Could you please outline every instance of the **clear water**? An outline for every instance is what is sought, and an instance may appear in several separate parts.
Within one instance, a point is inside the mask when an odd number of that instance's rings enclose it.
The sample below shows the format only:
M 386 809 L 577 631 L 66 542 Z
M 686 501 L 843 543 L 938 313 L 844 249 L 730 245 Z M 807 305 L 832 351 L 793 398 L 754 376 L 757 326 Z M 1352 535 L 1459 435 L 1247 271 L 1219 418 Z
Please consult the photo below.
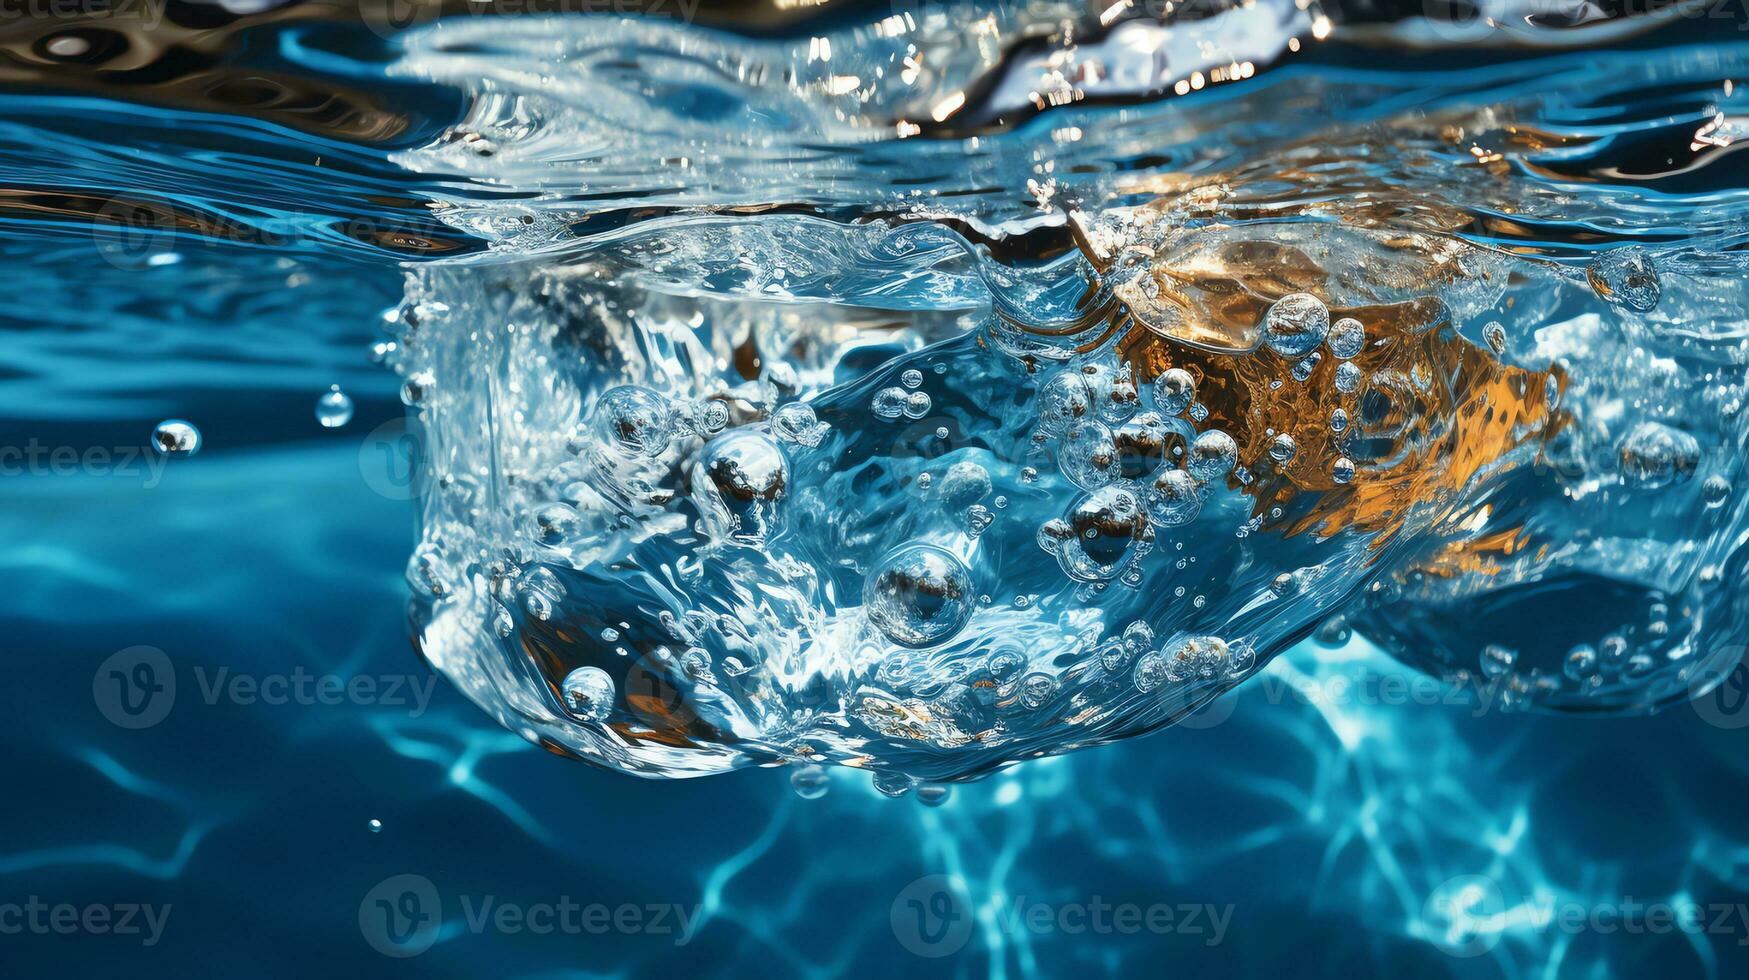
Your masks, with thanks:
M 920 971 L 1060 974 L 1074 968 L 1596 975 L 1652 969 L 1731 976 L 1745 931 L 1622 937 L 1550 928 L 1550 909 L 1739 899 L 1741 742 L 1725 708 L 1743 633 L 1745 284 L 1744 43 L 1734 21 L 1659 15 L 1569 27 L 1504 18 L 1535 50 L 1465 45 L 1461 30 L 1382 12 L 1261 4 L 1159 23 L 1065 3 L 837 9 L 780 29 L 642 19 L 457 16 L 406 31 L 302 6 L 175 25 L 211 67 L 181 64 L 155 29 L 117 32 L 168 80 L 130 83 L 110 51 L 30 41 L 4 109 L 11 300 L 1 382 L 9 440 L 35 462 L 7 480 L 9 634 L 25 638 L 7 736 L 48 820 L 16 819 L 0 868 L 12 892 L 175 904 L 155 968 L 211 962 L 261 969 L 246 936 L 272 936 L 288 973 L 389 967 L 359 911 L 379 882 L 409 872 L 438 883 L 445 925 L 416 965 L 459 974 L 649 973 L 770 961 L 818 975 L 919 950 L 903 919 L 916 878 L 975 923 L 949 959 L 905 958 Z M 646 935 L 559 937 L 470 928 L 457 899 L 485 895 L 696 905 L 702 926 L 684 947 Z M 1085 903 L 1099 896 L 1232 908 L 1230 930 L 1086 938 L 1013 925 L 1015 902 Z M 401 679 L 427 700 L 266 705 L 204 688 L 214 671 Z M 92 676 L 141 643 L 167 651 L 181 699 L 141 733 L 109 722 Z M 23 936 L 21 962 L 110 964 L 136 947 Z M 681 776 L 768 765 L 782 772 L 686 785 L 612 780 L 528 746 L 642 775 Z M 661 833 L 660 847 L 612 848 L 631 826 Z M 415 644 L 442 682 L 405 652 L 407 595 Z

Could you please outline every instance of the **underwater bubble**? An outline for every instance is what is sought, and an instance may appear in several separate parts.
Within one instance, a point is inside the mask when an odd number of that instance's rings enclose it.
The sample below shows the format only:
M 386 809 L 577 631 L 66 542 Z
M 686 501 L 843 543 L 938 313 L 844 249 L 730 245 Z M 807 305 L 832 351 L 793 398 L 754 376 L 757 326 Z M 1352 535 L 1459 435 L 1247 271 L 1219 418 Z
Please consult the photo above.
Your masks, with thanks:
M 965 527 L 968 535 L 975 538 L 981 535 L 995 520 L 994 514 L 986 507 L 981 504 L 975 504 L 965 510 Z
M 991 655 L 985 667 L 993 679 L 1000 683 L 1015 675 L 1026 663 L 1026 657 L 1020 652 L 1013 650 L 1004 650 Z
M 1348 428 L 1349 420 L 1348 412 L 1341 408 L 1337 408 L 1332 411 L 1330 418 L 1330 428 L 1332 432 L 1340 434 Z
M 1189 523 L 1197 517 L 1201 506 L 1201 500 L 1195 480 L 1187 472 L 1170 468 L 1159 476 L 1145 494 L 1145 503 L 1149 519 L 1157 526 L 1170 527 Z
M 1568 652 L 1563 664 L 1564 673 L 1571 679 L 1582 682 L 1598 674 L 1600 664 L 1597 652 L 1591 646 L 1582 644 L 1574 647 Z
M 890 798 L 900 798 L 911 792 L 914 784 L 912 777 L 902 773 L 882 771 L 873 773 L 871 782 L 876 791 Z
M 1284 297 L 1273 304 L 1265 314 L 1263 326 L 1263 340 L 1274 352 L 1289 357 L 1300 357 L 1313 350 L 1324 340 L 1329 328 L 1328 310 L 1323 302 L 1316 297 L 1305 293 L 1295 293 Z
M 352 399 L 342 391 L 339 385 L 335 384 L 318 399 L 315 411 L 316 419 L 323 428 L 338 428 L 344 426 L 353 418 L 354 406 Z
M 564 503 L 551 503 L 537 511 L 534 518 L 534 538 L 540 544 L 551 547 L 561 547 L 575 540 L 582 528 L 582 519 L 575 509 Z
M 1485 645 L 1480 654 L 1480 665 L 1482 673 L 1489 677 L 1500 677 L 1512 671 L 1516 663 L 1517 653 L 1511 649 L 1495 644 Z
M 603 393 L 595 404 L 593 412 L 596 431 L 605 444 L 623 457 L 630 458 L 641 456 L 654 458 L 666 451 L 673 435 L 672 410 L 667 400 L 653 390 L 641 386 L 627 385 L 612 388 Z
M 1617 457 L 1623 483 L 1642 489 L 1657 489 L 1689 479 L 1699 465 L 1700 447 L 1696 437 L 1658 422 L 1641 422 L 1623 437 L 1617 447 Z
M 1133 380 L 1132 368 L 1126 364 L 1116 367 L 1103 363 L 1084 364 L 1080 372 L 1086 381 L 1088 391 L 1100 418 L 1111 424 L 1120 423 L 1134 414 L 1138 407 L 1139 396 Z
M 202 435 L 192 423 L 178 419 L 170 419 L 161 422 L 155 427 L 151 435 L 151 447 L 160 455 L 170 457 L 188 457 L 198 452 L 202 444 Z
M 693 496 L 713 532 L 747 544 L 762 541 L 775 529 L 778 503 L 787 488 L 789 476 L 787 459 L 778 444 L 767 434 L 749 429 L 737 429 L 719 436 L 706 443 L 692 469 Z
M 367 350 L 367 357 L 371 364 L 384 364 L 399 349 L 397 343 L 391 340 L 380 340 L 373 343 Z
M 1656 666 L 1656 661 L 1650 654 L 1643 652 L 1637 652 L 1628 658 L 1624 671 L 1624 675 L 1630 678 L 1642 677 L 1652 672 Z
M 1108 484 L 1118 475 L 1118 452 L 1112 432 L 1104 423 L 1092 420 L 1080 420 L 1064 436 L 1058 450 L 1059 467 L 1065 476 L 1082 489 L 1093 490 Z
M 1729 498 L 1732 488 L 1731 483 L 1724 477 L 1716 474 L 1707 478 L 1702 485 L 1702 497 L 1705 504 L 1708 508 L 1716 508 L 1722 506 Z
M 1483 327 L 1482 333 L 1484 340 L 1492 351 L 1497 355 L 1504 355 L 1507 347 L 1507 338 L 1505 327 L 1498 321 L 1491 321 Z
M 1178 435 L 1158 413 L 1149 411 L 1141 413 L 1114 429 L 1112 434 L 1117 454 L 1117 473 L 1124 479 L 1141 480 L 1151 476 L 1166 460 L 1168 446 Z
M 863 601 L 868 618 L 889 640 L 906 647 L 923 647 L 942 642 L 961 630 L 972 614 L 974 599 L 970 572 L 957 556 L 933 545 L 912 542 L 889 553 L 865 578 Z
M 1237 463 L 1238 450 L 1234 439 L 1222 430 L 1212 429 L 1200 433 L 1192 444 L 1186 468 L 1197 480 L 1207 482 L 1229 474 Z
M 1284 596 L 1294 591 L 1297 583 L 1295 576 L 1291 573 L 1284 572 L 1278 575 L 1272 580 L 1270 588 L 1272 593 L 1278 596 Z
M 829 429 L 827 425 L 818 421 L 815 410 L 807 403 L 798 401 L 782 405 L 772 416 L 771 431 L 779 440 L 809 448 L 817 447 Z
M 1156 407 L 1161 414 L 1169 417 L 1178 415 L 1185 411 L 1195 399 L 1196 387 L 1194 378 L 1189 372 L 1179 368 L 1171 368 L 1161 374 L 1154 382 L 1154 397 Z
M 1133 683 L 1139 692 L 1148 693 L 1162 686 L 1168 679 L 1168 660 L 1161 652 L 1151 652 L 1138 658 L 1133 673 Z
M 907 392 L 902 388 L 894 386 L 881 389 L 872 398 L 870 410 L 876 417 L 889 420 L 898 419 L 906 413 Z
M 825 769 L 821 765 L 809 764 L 794 769 L 790 775 L 790 785 L 797 796 L 805 800 L 820 799 L 826 795 L 830 786 L 830 779 Z
M 1196 675 L 1203 679 L 1211 679 L 1225 674 L 1228 668 L 1230 651 L 1227 643 L 1219 637 L 1209 636 L 1196 636 L 1182 640 L 1177 648 L 1180 657 L 1194 664 Z
M 951 787 L 937 783 L 926 783 L 918 786 L 916 793 L 917 799 L 927 807 L 939 807 L 947 802 L 951 794 Z
M 1337 366 L 1334 376 L 1334 386 L 1339 392 L 1348 393 L 1353 392 L 1358 386 L 1362 376 L 1361 368 L 1351 362 L 1344 362 Z
M 1103 581 L 1117 576 L 1140 544 L 1153 541 L 1145 509 L 1135 493 L 1125 486 L 1112 485 L 1096 490 L 1081 498 L 1071 509 L 1066 521 L 1047 523 L 1040 533 L 1040 544 L 1056 554 L 1066 574 L 1080 581 Z
M 565 707 L 573 715 L 581 720 L 598 722 L 606 719 L 612 711 L 616 690 L 613 680 L 605 671 L 593 666 L 583 666 L 574 669 L 564 676 L 561 686 Z
M 1331 475 L 1334 482 L 1341 484 L 1347 484 L 1352 481 L 1356 471 L 1355 463 L 1346 457 L 1339 457 L 1332 465 Z
M 1049 379 L 1040 387 L 1038 395 L 1040 425 L 1048 431 L 1056 432 L 1084 417 L 1091 409 L 1092 397 L 1087 383 L 1080 374 L 1068 371 L 1060 371 Z
M 406 407 L 415 408 L 423 406 L 429 401 L 436 386 L 435 376 L 430 371 L 420 371 L 408 377 L 402 386 L 400 394 L 401 400 Z
M 1352 629 L 1345 616 L 1336 613 L 1319 625 L 1313 636 L 1314 640 L 1321 645 L 1333 648 L 1339 648 L 1348 644 L 1352 637 Z
M 902 372 L 900 379 L 903 386 L 908 389 L 915 389 L 920 388 L 924 380 L 922 372 L 914 368 Z
M 950 465 L 941 481 L 940 494 L 943 504 L 953 513 L 963 512 L 980 501 L 991 492 L 992 484 L 988 471 L 979 463 L 968 460 L 963 460 Z
M 368 821 L 367 826 L 371 833 L 380 833 L 384 825 L 380 819 L 373 818 Z
M 1286 463 L 1292 460 L 1296 451 L 1296 445 L 1291 436 L 1286 433 L 1279 433 L 1272 439 L 1268 451 L 1270 458 L 1277 463 Z
M 1032 673 L 1021 680 L 1019 692 L 1019 703 L 1027 709 L 1037 709 L 1047 704 L 1056 691 L 1058 682 L 1050 676 L 1042 673 Z
M 913 391 L 906 397 L 903 412 L 909 419 L 921 419 L 928 415 L 932 407 L 931 397 L 924 391 Z
M 1331 324 L 1326 340 L 1326 344 L 1332 355 L 1339 359 L 1346 360 L 1358 355 L 1364 347 L 1365 339 L 1365 330 L 1360 321 L 1351 317 L 1344 317 Z
M 1593 258 L 1586 270 L 1587 280 L 1598 296 L 1617 306 L 1641 313 L 1650 312 L 1657 304 L 1661 294 L 1661 283 L 1658 272 L 1649 254 L 1640 246 L 1627 246 L 1602 252 Z
M 1621 671 L 1625 666 L 1627 658 L 1631 648 L 1626 639 L 1618 634 L 1608 634 L 1600 641 L 1599 647 L 1603 668 L 1613 673 Z

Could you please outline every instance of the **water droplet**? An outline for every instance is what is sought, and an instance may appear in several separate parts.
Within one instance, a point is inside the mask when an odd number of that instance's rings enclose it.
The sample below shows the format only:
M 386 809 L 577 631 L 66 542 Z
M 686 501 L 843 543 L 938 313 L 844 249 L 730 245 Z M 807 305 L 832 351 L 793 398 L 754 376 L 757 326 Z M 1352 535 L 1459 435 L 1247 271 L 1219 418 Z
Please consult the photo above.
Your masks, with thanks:
M 830 427 L 818 421 L 815 410 L 805 402 L 791 402 L 780 407 L 772 416 L 772 433 L 781 441 L 800 445 L 807 448 L 818 447 Z
M 1272 440 L 1268 450 L 1270 458 L 1279 464 L 1284 464 L 1292 460 L 1296 452 L 1296 446 L 1294 440 L 1287 433 L 1279 433 Z
M 940 496 L 943 504 L 951 513 L 959 513 L 978 503 L 991 492 L 992 484 L 988 472 L 982 465 L 970 460 L 962 460 L 949 466 L 941 481 Z
M 1334 376 L 1334 386 L 1339 392 L 1348 393 L 1353 392 L 1358 386 L 1362 376 L 1361 369 L 1352 362 L 1344 362 L 1337 366 Z
M 1517 652 L 1496 644 L 1490 644 L 1483 647 L 1480 656 L 1480 665 L 1482 673 L 1489 677 L 1500 677 L 1512 671 L 1516 663 Z
M 829 777 L 825 769 L 819 765 L 810 764 L 801 766 L 793 770 L 790 775 L 790 785 L 797 796 L 805 800 L 820 799 L 826 795 L 830 787 Z
M 1705 505 L 1709 508 L 1717 508 L 1722 506 L 1729 498 L 1732 488 L 1731 483 L 1724 477 L 1716 474 L 1707 478 L 1702 485 L 1702 495 Z
M 1482 333 L 1484 340 L 1492 351 L 1497 355 L 1504 355 L 1507 347 L 1507 338 L 1505 327 L 1498 321 L 1492 321 L 1484 326 Z
M 672 411 L 667 400 L 653 390 L 639 386 L 614 387 L 601 395 L 594 408 L 597 431 L 607 446 L 626 458 L 660 456 L 667 448 L 673 435 Z
M 561 684 L 565 707 L 574 716 L 581 720 L 596 722 L 605 720 L 612 711 L 616 693 L 615 683 L 605 671 L 593 666 L 581 666 L 566 674 Z
M 409 376 L 402 386 L 400 396 L 404 405 L 411 408 L 420 407 L 429 401 L 436 386 L 435 376 L 429 371 L 421 371 Z
M 947 802 L 951 794 L 951 788 L 945 785 L 934 783 L 926 783 L 919 786 L 916 791 L 917 799 L 927 807 L 939 807 Z
M 339 385 L 335 384 L 317 400 L 315 415 L 320 425 L 326 428 L 337 428 L 346 425 L 354 415 L 354 405 L 352 399 L 341 390 Z
M 900 798 L 911 792 L 914 782 L 911 776 L 900 773 L 882 771 L 872 774 L 872 784 L 876 791 L 890 798 Z
M 1057 690 L 1057 681 L 1046 673 L 1032 673 L 1023 678 L 1020 684 L 1019 701 L 1022 706 L 1030 710 L 1035 710 L 1046 705 Z
M 1186 469 L 1198 480 L 1205 482 L 1217 479 L 1231 472 L 1237 461 L 1237 446 L 1231 436 L 1220 430 L 1212 429 L 1200 433 L 1192 444 Z
M 170 419 L 159 423 L 154 429 L 151 438 L 152 449 L 160 455 L 168 457 L 188 457 L 198 452 L 202 444 L 202 435 L 192 423 L 178 419 Z
M 862 599 L 869 619 L 889 640 L 907 647 L 929 647 L 952 637 L 966 624 L 973 610 L 973 590 L 970 572 L 957 556 L 933 545 L 913 543 L 894 550 L 872 569 L 865 580 Z
M 552 503 L 542 507 L 534 516 L 534 539 L 541 545 L 551 547 L 562 547 L 573 542 L 580 534 L 582 526 L 581 517 L 575 509 L 563 503 Z
M 1272 305 L 1265 315 L 1263 327 L 1263 340 L 1274 352 L 1289 357 L 1301 357 L 1316 348 L 1324 340 L 1329 328 L 1328 311 L 1324 303 L 1316 297 L 1305 293 L 1295 293 L 1284 297 Z
M 692 469 L 693 496 L 712 534 L 746 544 L 760 543 L 774 531 L 778 515 L 778 505 L 789 483 L 788 461 L 778 444 L 767 434 L 751 429 L 736 429 L 712 439 L 702 450 Z
M 367 826 L 371 833 L 380 833 L 383 828 L 383 822 L 379 819 L 373 818 L 368 821 Z
M 1330 428 L 1333 433 L 1342 433 L 1347 429 L 1349 422 L 1349 417 L 1347 411 L 1341 408 L 1337 408 L 1332 411 L 1330 418 Z
M 905 398 L 904 413 L 910 419 L 921 419 L 928 415 L 932 407 L 931 397 L 924 391 L 913 391 Z
M 1293 366 L 1291 374 L 1295 381 L 1303 383 L 1309 379 L 1321 362 L 1322 356 L 1319 352 L 1315 351 L 1299 361 Z
M 1346 457 L 1339 457 L 1332 465 L 1331 475 L 1334 482 L 1338 484 L 1347 484 L 1352 481 L 1356 471 L 1355 463 Z
M 873 396 L 870 410 L 877 417 L 890 420 L 899 418 L 905 414 L 908 395 L 902 388 L 894 386 L 882 389 Z
M 903 371 L 900 378 L 902 385 L 908 389 L 915 389 L 920 388 L 924 380 L 923 374 L 918 370 L 913 368 Z
M 1058 450 L 1059 467 L 1065 476 L 1083 489 L 1092 490 L 1110 483 L 1116 476 L 1118 457 L 1116 444 L 1111 430 L 1102 422 L 1091 420 L 1080 420 L 1064 436 Z
M 1595 650 L 1588 645 L 1579 645 L 1571 649 L 1565 659 L 1563 667 L 1564 673 L 1571 679 L 1582 682 L 1596 675 L 1599 668 L 1599 659 Z
M 1188 473 L 1177 469 L 1169 469 L 1159 476 L 1145 495 L 1145 502 L 1149 518 L 1158 527 L 1170 527 L 1185 524 L 1194 520 L 1200 511 L 1201 501 L 1195 481 Z
M 1156 407 L 1160 413 L 1168 417 L 1179 415 L 1187 409 L 1195 399 L 1196 387 L 1194 378 L 1189 372 L 1179 368 L 1171 368 L 1161 374 L 1154 383 L 1154 395 Z

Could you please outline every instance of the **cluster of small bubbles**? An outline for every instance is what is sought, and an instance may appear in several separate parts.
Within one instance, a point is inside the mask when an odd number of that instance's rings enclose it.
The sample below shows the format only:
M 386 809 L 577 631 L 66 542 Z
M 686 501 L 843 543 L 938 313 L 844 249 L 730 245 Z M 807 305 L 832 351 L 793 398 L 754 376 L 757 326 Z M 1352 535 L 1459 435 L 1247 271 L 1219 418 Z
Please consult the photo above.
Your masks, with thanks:
M 1199 514 L 1202 502 L 1200 492 L 1195 480 L 1185 471 L 1173 468 L 1163 471 L 1145 493 L 1145 502 L 1149 518 L 1157 527 L 1171 527 L 1186 524 L 1194 520 Z
M 1484 646 L 1480 654 L 1480 667 L 1483 674 L 1491 678 L 1500 677 L 1512 671 L 1516 663 L 1518 653 L 1508 648 L 1495 644 L 1489 644 Z
M 1199 434 L 1191 446 L 1187 463 L 1188 472 L 1199 481 L 1208 482 L 1225 476 L 1233 470 L 1238 458 L 1238 448 L 1233 438 L 1222 430 L 1210 429 Z
M 1137 659 L 1133 675 L 1133 684 L 1141 693 L 1148 693 L 1160 687 L 1168 681 L 1168 665 L 1166 657 L 1160 652 L 1150 652 Z
M 1483 327 L 1482 334 L 1484 340 L 1492 351 L 1498 356 L 1506 354 L 1507 344 L 1507 337 L 1504 325 L 1497 320 L 1490 322 Z
M 903 773 L 886 771 L 879 771 L 872 774 L 872 784 L 876 791 L 890 798 L 897 798 L 905 796 L 912 791 L 914 783 L 913 778 Z
M 1057 690 L 1057 681 L 1049 675 L 1041 673 L 1032 673 L 1023 678 L 1019 686 L 1019 701 L 1022 706 L 1030 710 L 1035 710 L 1046 705 Z
M 1657 269 L 1648 253 L 1637 245 L 1606 250 L 1593 258 L 1587 268 L 1587 280 L 1598 296 L 1615 305 L 1639 313 L 1649 312 L 1656 306 L 1661 295 L 1661 283 Z
M 1326 344 L 1332 355 L 1340 360 L 1346 360 L 1357 356 L 1365 345 L 1365 330 L 1360 321 L 1351 317 L 1344 317 L 1331 324 Z
M 970 572 L 956 555 L 932 545 L 913 542 L 892 551 L 870 571 L 864 582 L 863 601 L 869 620 L 890 640 L 908 648 L 935 645 L 958 633 L 972 615 L 974 592 Z
M 198 452 L 202 443 L 201 433 L 192 423 L 178 419 L 170 419 L 161 422 L 155 427 L 151 435 L 151 445 L 154 451 L 160 455 L 168 457 L 188 457 Z
M 1657 422 L 1646 421 L 1638 424 L 1622 438 L 1617 447 L 1617 459 L 1622 480 L 1629 485 L 1642 489 L 1656 489 L 1687 480 L 1692 476 L 1699 464 L 1700 447 L 1697 439 L 1688 433 Z
M 805 402 L 796 401 L 785 404 L 776 410 L 771 419 L 771 431 L 781 441 L 809 448 L 818 447 L 830 427 L 819 421 L 813 408 Z
M 1705 504 L 1708 508 L 1717 508 L 1723 506 L 1729 497 L 1732 489 L 1730 482 L 1723 476 L 1715 474 L 1707 478 L 1702 485 L 1702 497 Z
M 911 389 L 916 389 L 920 388 L 924 380 L 923 374 L 915 368 L 911 368 L 902 372 L 900 379 L 904 388 Z
M 1195 399 L 1196 389 L 1194 377 L 1186 370 L 1179 368 L 1171 368 L 1159 375 L 1154 382 L 1154 398 L 1157 411 L 1168 417 L 1179 415 L 1189 408 Z
M 1346 457 L 1338 457 L 1332 465 L 1331 476 L 1333 481 L 1339 484 L 1349 484 L 1354 477 L 1356 470 L 1354 462 Z
M 1303 383 L 1311 377 L 1321 362 L 1322 356 L 1319 352 L 1314 351 L 1295 363 L 1291 371 L 1291 375 L 1295 381 Z
M 1291 436 L 1286 433 L 1279 433 L 1272 439 L 1268 451 L 1270 458 L 1279 464 L 1284 464 L 1292 460 L 1296 452 L 1296 445 Z
M 418 371 L 409 376 L 403 383 L 400 394 L 403 404 L 411 408 L 418 408 L 429 402 L 436 385 L 435 376 L 429 371 Z
M 1333 410 L 1330 417 L 1330 428 L 1332 432 L 1340 434 L 1348 429 L 1349 417 L 1345 409 L 1339 407 Z
M 1059 467 L 1065 476 L 1083 489 L 1092 490 L 1109 484 L 1117 474 L 1118 452 L 1111 430 L 1102 422 L 1084 419 L 1078 422 L 1064 434 L 1058 450 Z
M 1582 644 L 1572 648 L 1568 653 L 1563 664 L 1563 672 L 1572 680 L 1583 683 L 1597 677 L 1600 665 L 1597 653 L 1591 646 Z
M 1360 367 L 1349 360 L 1337 365 L 1334 375 L 1334 386 L 1339 392 L 1350 393 L 1358 388 L 1362 373 Z
M 318 400 L 315 411 L 316 419 L 323 428 L 338 428 L 344 426 L 353 418 L 354 406 L 352 399 L 342 391 L 338 384 L 334 384 Z
M 604 670 L 593 666 L 581 666 L 567 673 L 560 685 L 566 710 L 582 721 L 598 722 L 605 720 L 612 711 L 616 690 L 613 680 Z
M 1263 342 L 1278 354 L 1289 357 L 1300 357 L 1310 352 L 1323 342 L 1329 329 L 1329 314 L 1325 304 L 1316 297 L 1305 293 L 1293 293 L 1275 302 L 1265 314 L 1263 328 Z
M 565 503 L 555 502 L 541 507 L 534 515 L 534 538 L 538 544 L 549 547 L 563 547 L 573 542 L 578 536 L 582 527 L 581 517 L 575 509 Z
M 674 434 L 673 412 L 667 400 L 655 391 L 641 386 L 627 385 L 610 389 L 601 395 L 594 408 L 597 432 L 606 444 L 621 456 L 628 458 L 643 457 L 654 458 L 665 452 Z
M 932 808 L 941 806 L 947 802 L 951 794 L 951 787 L 937 783 L 924 783 L 917 788 L 916 795 L 918 800 L 924 805 Z
M 827 794 L 830 784 L 829 776 L 823 766 L 815 764 L 808 764 L 795 768 L 790 775 L 790 786 L 797 796 L 805 800 L 814 800 L 822 798 Z

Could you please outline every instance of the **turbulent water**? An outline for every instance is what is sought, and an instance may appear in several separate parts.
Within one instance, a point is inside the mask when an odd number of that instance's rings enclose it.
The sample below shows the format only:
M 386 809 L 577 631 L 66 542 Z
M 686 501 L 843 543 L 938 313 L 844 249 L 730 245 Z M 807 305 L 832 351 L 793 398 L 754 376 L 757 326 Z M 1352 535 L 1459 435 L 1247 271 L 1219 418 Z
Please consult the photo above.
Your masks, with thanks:
M 446 892 L 522 894 L 607 877 L 620 895 L 702 902 L 705 937 L 683 954 L 605 939 L 585 965 L 626 975 L 710 968 L 753 949 L 820 976 L 890 952 L 887 901 L 845 895 L 846 883 L 946 874 L 992 973 L 1115 972 L 1182 958 L 1011 930 L 1003 903 L 1063 886 L 1038 869 L 1067 857 L 1111 893 L 1240 902 L 1233 942 L 1193 960 L 1247 973 L 1375 966 L 1489 966 L 1499 976 L 1597 975 L 1678 964 L 1729 976 L 1737 937 L 1676 936 L 1627 952 L 1547 928 L 1561 902 L 1736 899 L 1749 861 L 1728 792 L 1743 763 L 1715 706 L 1743 689 L 1745 372 L 1749 372 L 1749 42 L 1740 13 L 1721 6 L 1037 3 L 739 4 L 678 16 L 485 16 L 472 6 L 183 4 L 0 25 L 9 304 L 0 370 L 10 480 L 7 624 L 41 654 L 6 724 L 72 820 L 13 829 L 0 879 L 95 868 L 94 881 L 146 882 L 214 928 L 169 933 L 187 957 L 253 965 L 255 928 L 284 928 L 287 970 L 382 967 L 351 914 L 378 878 L 420 870 Z M 409 594 L 413 645 L 466 698 L 418 712 L 272 716 L 200 699 L 191 663 L 259 673 L 310 663 L 338 675 L 409 670 L 399 608 Z M 385 815 L 379 851 L 338 844 L 339 886 L 286 870 L 285 894 L 346 915 L 286 922 L 237 872 L 236 830 L 329 840 Z M 182 677 L 182 706 L 126 749 L 90 713 L 96 662 L 142 642 L 163 646 Z M 440 944 L 460 974 L 554 975 L 579 961 L 519 938 L 468 936 L 452 905 Z M 777 765 L 809 805 L 743 789 L 602 783 L 525 745 L 648 777 Z M 1431 679 L 1409 703 L 1328 692 L 1351 676 Z M 51 449 L 114 445 L 102 476 L 64 477 Z M 596 845 L 660 823 L 660 855 Z M 1577 725 L 1559 714 L 1643 714 L 1696 699 L 1697 710 Z M 816 930 L 812 909 L 870 906 L 874 925 L 847 914 Z M 898 815 L 868 791 L 930 803 Z M 555 861 L 553 879 L 505 874 Z
M 445 202 L 438 215 L 488 247 L 419 267 L 387 329 L 429 457 L 422 540 L 409 569 L 424 654 L 503 723 L 555 748 L 641 774 L 690 775 L 746 764 L 830 762 L 870 769 L 891 792 L 1161 728 L 1229 688 L 1334 617 L 1415 665 L 1518 705 L 1577 711 L 1644 710 L 1706 690 L 1741 653 L 1743 509 L 1746 194 L 1726 177 L 1743 126 L 1739 47 L 1514 60 L 1485 72 L 1307 71 L 1297 59 L 1333 29 L 1319 9 L 1262 4 L 1154 18 L 1118 6 L 1084 24 L 1066 7 L 933 6 L 794 40 L 755 42 L 654 21 L 456 24 L 412 37 L 393 74 L 461 85 L 473 98 L 466 122 L 399 159 L 415 171 L 460 171 L 503 192 L 496 200 Z

